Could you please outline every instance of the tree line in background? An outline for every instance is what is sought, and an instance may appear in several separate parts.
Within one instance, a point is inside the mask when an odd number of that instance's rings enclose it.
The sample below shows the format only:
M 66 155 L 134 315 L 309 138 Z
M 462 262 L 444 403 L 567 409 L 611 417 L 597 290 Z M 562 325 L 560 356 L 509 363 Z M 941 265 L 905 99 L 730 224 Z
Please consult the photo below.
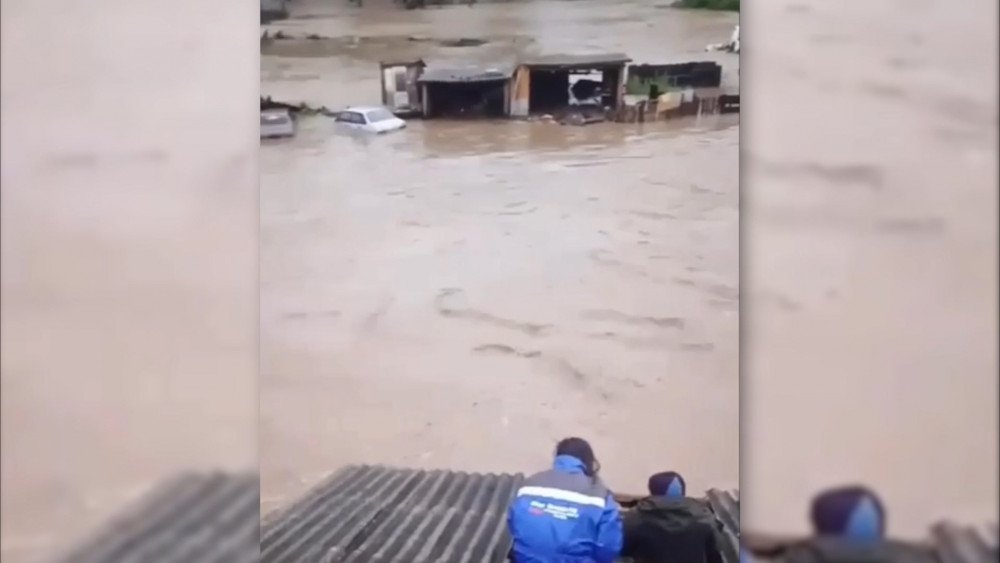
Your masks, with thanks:
M 740 11 L 740 0 L 677 0 L 673 6 L 681 8 L 701 9 L 727 11 Z

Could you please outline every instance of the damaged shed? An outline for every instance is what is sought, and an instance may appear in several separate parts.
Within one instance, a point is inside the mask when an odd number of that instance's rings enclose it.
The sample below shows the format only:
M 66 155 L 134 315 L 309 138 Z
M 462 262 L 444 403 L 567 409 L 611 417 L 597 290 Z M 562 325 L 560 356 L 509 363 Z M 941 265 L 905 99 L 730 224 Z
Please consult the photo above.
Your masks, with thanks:
M 385 62 L 380 62 L 380 71 L 382 90 L 382 103 L 395 114 L 405 116 L 422 114 L 420 86 L 418 80 L 423 72 L 426 65 L 421 59 L 409 61 Z
M 571 106 L 597 106 L 616 110 L 621 105 L 627 63 L 632 60 L 624 54 L 613 53 L 593 55 L 549 55 L 526 60 L 519 65 L 513 79 L 513 95 L 511 103 L 511 115 L 525 117 L 532 114 L 557 112 Z
M 437 68 L 432 67 L 424 69 L 418 80 L 420 84 L 422 111 L 424 118 L 443 117 L 504 117 L 510 115 L 511 80 L 515 69 L 510 64 L 491 67 Z

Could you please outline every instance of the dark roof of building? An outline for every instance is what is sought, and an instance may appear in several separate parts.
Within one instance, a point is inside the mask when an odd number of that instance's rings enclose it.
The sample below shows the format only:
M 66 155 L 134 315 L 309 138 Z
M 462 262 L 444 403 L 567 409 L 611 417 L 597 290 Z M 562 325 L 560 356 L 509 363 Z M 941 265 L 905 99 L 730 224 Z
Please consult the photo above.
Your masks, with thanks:
M 381 68 L 396 66 L 425 66 L 426 63 L 421 59 L 402 59 L 398 60 L 384 60 L 379 63 Z
M 499 563 L 505 561 L 512 542 L 505 525 L 506 510 L 523 478 L 521 474 L 482 474 L 436 470 L 427 471 L 369 466 L 350 466 L 337 472 L 290 507 L 266 518 L 262 526 L 260 549 L 260 562 L 333 560 L 359 562 L 371 561 L 409 563 L 462 560 Z
M 522 64 L 533 67 L 576 68 L 594 68 L 602 66 L 617 66 L 630 62 L 631 58 L 621 53 L 607 53 L 603 54 L 583 54 L 579 55 L 561 54 L 555 54 L 531 57 L 524 60 Z
M 232 474 L 216 472 L 212 473 L 184 473 L 166 481 L 114 518 L 90 539 L 56 560 L 67 563 L 114 563 L 128 561 L 210 561 L 236 563 L 253 563 L 258 561 L 259 537 L 259 476 L 255 473 Z
M 514 71 L 513 65 L 506 65 L 482 66 L 474 66 L 451 68 L 433 66 L 426 68 L 419 78 L 418 82 L 439 82 L 446 83 L 479 82 L 506 80 L 512 76 Z
M 676 71 L 689 72 L 695 70 L 721 68 L 720 64 L 714 61 L 689 61 L 685 62 L 658 64 L 646 64 L 646 63 L 630 65 L 629 68 L 630 72 L 635 71 L 643 71 L 647 69 L 654 71 Z

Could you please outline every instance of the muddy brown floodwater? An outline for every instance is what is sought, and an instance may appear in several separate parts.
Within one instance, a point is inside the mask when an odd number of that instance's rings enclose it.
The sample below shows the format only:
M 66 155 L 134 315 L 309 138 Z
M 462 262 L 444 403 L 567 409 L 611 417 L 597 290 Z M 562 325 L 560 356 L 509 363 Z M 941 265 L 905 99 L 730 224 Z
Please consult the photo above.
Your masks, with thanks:
M 579 434 L 593 441 L 609 483 L 619 490 L 641 491 L 650 472 L 671 468 L 684 473 L 693 489 L 738 486 L 738 229 L 739 117 L 715 116 L 641 125 L 603 124 L 577 128 L 542 123 L 411 121 L 407 131 L 377 138 L 345 137 L 326 118 L 306 118 L 295 140 L 265 143 L 261 151 L 261 315 L 260 446 L 263 513 L 289 500 L 329 472 L 351 462 L 490 471 L 531 471 L 548 463 L 556 439 Z M 431 62 L 453 60 L 502 61 L 524 53 L 623 51 L 642 63 L 719 60 L 728 86 L 736 88 L 737 56 L 703 52 L 705 45 L 727 38 L 738 15 L 676 11 L 645 2 L 541 2 L 414 10 L 297 3 L 293 18 L 268 27 L 302 35 L 313 33 L 330 39 L 268 46 L 262 58 L 262 95 L 335 107 L 379 102 L 378 60 L 420 56 Z M 487 40 L 477 47 L 446 47 L 440 41 L 463 37 Z
M 892 534 L 922 538 L 931 524 L 945 517 L 966 522 L 997 522 L 997 466 L 997 2 L 978 0 L 830 4 L 819 0 L 759 2 L 744 14 L 748 63 L 741 94 L 751 99 L 751 110 L 742 116 L 747 142 L 742 147 L 743 278 L 746 282 L 743 334 L 741 435 L 748 452 L 741 474 L 743 489 L 752 495 L 740 512 L 744 529 L 805 532 L 810 495 L 829 484 L 862 481 L 879 490 L 890 512 L 889 527 Z
M 165 479 L 181 471 L 256 468 L 257 387 L 256 382 L 257 225 L 256 176 L 258 105 L 252 93 L 257 80 L 255 15 L 242 0 L 139 5 L 115 0 L 87 7 L 64 0 L 48 3 L 2 0 L 2 167 L 0 355 L 0 559 L 5 563 L 51 561 Z M 230 28 L 224 41 L 205 39 L 218 36 L 222 18 Z M 70 29 L 51 35 L 52 27 L 71 21 Z

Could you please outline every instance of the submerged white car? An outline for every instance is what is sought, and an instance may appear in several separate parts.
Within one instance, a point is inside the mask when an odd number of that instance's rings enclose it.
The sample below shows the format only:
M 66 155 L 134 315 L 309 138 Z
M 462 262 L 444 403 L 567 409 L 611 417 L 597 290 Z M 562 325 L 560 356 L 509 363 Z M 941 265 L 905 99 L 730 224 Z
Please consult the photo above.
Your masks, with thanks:
M 280 109 L 269 109 L 261 111 L 260 134 L 262 139 L 272 138 L 291 137 L 296 134 L 296 124 L 294 118 L 288 110 Z
M 406 128 L 406 122 L 395 116 L 388 108 L 377 106 L 368 107 L 350 107 L 339 113 L 336 119 L 337 124 L 348 129 L 379 134 L 400 130 Z

